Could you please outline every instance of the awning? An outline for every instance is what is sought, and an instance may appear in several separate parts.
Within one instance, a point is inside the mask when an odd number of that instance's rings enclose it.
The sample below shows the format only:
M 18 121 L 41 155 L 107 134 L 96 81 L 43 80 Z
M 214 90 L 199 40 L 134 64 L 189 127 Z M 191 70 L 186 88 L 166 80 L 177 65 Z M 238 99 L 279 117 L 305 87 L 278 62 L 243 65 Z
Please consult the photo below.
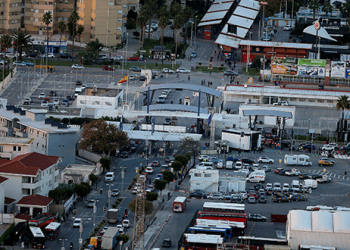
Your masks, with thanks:
M 334 41 L 336 42 L 337 40 L 331 37 L 325 29 L 322 26 L 319 31 L 318 29 L 318 35 L 317 32 L 317 31 L 314 26 L 315 25 L 311 25 L 307 27 L 302 31 L 305 33 L 315 36 L 317 35 L 322 38 L 325 39 L 329 40 Z

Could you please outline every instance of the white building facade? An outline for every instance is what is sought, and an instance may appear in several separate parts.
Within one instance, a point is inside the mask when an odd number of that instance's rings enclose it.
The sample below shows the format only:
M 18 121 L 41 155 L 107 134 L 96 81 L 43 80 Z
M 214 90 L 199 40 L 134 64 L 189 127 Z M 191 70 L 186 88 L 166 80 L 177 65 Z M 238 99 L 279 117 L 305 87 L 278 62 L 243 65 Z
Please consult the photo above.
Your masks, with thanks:
M 35 140 L 32 138 L 28 138 L 8 137 L 0 137 L 0 156 L 1 158 L 10 160 L 20 155 L 26 154 L 32 152 L 33 143 L 31 143 Z

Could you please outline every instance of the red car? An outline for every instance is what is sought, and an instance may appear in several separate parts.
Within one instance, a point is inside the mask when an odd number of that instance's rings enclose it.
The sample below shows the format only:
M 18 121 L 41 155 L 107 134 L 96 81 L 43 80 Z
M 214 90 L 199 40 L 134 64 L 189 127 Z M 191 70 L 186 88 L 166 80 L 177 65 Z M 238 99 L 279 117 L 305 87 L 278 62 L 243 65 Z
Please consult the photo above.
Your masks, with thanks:
M 103 66 L 102 70 L 113 71 L 116 69 L 111 66 Z
M 284 170 L 284 168 L 277 168 L 274 172 L 275 174 L 279 174 L 280 171 Z
M 136 56 L 132 56 L 134 57 L 128 57 L 127 60 L 130 61 L 140 61 L 140 57 Z

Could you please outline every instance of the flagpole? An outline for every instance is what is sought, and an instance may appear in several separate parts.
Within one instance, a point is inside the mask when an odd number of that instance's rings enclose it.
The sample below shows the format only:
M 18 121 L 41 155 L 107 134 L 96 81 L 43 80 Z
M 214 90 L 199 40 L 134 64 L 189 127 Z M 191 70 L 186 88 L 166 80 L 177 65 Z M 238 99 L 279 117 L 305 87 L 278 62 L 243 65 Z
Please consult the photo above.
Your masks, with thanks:
M 126 94 L 126 103 L 128 103 L 128 89 L 129 75 L 128 76 L 129 71 L 126 76 L 127 77 L 127 81 Z

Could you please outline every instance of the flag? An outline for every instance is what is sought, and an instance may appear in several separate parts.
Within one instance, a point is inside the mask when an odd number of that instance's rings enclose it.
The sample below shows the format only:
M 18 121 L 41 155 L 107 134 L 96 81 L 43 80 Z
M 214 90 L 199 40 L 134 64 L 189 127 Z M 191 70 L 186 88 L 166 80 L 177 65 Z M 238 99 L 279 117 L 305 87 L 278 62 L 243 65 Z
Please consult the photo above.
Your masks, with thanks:
M 127 82 L 128 76 L 127 74 L 126 76 L 125 76 L 119 81 L 118 82 L 119 85 L 125 82 Z

